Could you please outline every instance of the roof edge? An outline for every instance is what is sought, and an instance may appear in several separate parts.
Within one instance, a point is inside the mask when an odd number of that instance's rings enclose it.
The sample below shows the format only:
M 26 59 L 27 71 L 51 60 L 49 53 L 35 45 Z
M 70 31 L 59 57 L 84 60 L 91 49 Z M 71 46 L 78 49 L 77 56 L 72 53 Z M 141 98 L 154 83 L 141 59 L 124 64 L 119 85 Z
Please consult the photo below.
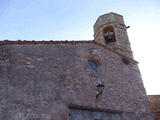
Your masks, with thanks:
M 104 48 L 105 49 L 106 49 L 112 52 L 121 56 L 123 56 L 132 61 L 135 63 L 139 63 L 137 61 L 120 53 L 117 52 L 106 46 L 96 42 L 95 40 L 90 40 L 86 41 L 88 40 L 80 41 L 66 41 L 68 40 L 64 41 L 52 41 L 54 40 L 46 41 L 33 41 L 35 40 L 30 41 L 22 40 L 24 41 L 18 40 L 19 41 L 15 41 L 3 40 L 5 41 L 0 41 L 0 46 L 8 45 L 19 44 L 17 45 L 22 44 L 20 45 L 25 44 L 87 44 L 92 43 Z

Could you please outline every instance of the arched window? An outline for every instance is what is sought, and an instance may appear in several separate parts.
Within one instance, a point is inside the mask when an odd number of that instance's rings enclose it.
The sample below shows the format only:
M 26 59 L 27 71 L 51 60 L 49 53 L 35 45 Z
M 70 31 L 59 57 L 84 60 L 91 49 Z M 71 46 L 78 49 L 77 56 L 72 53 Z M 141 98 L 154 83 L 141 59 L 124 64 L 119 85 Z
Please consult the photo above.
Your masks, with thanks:
M 99 62 L 99 57 L 97 55 L 93 55 L 89 57 L 88 60 L 88 64 L 90 68 L 90 69 L 98 71 L 97 70 L 98 68 L 101 64 L 100 60 Z
M 115 36 L 113 26 L 107 26 L 109 27 L 105 27 L 103 30 L 103 34 L 106 44 L 117 41 L 115 40 Z
M 97 66 L 98 66 L 96 62 L 91 60 L 88 60 L 88 64 L 90 68 L 90 69 L 95 70 L 97 70 Z

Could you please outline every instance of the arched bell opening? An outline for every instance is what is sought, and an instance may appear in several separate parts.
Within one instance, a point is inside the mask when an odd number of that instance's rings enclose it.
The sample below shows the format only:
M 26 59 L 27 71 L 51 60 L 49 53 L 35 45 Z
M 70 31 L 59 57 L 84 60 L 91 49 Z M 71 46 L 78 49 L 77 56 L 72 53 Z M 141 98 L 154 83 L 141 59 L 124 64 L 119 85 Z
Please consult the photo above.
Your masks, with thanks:
M 114 31 L 113 26 L 108 26 L 104 28 L 103 31 L 103 36 L 105 40 L 105 42 L 106 44 L 111 43 L 116 41 L 115 36 L 115 35 Z

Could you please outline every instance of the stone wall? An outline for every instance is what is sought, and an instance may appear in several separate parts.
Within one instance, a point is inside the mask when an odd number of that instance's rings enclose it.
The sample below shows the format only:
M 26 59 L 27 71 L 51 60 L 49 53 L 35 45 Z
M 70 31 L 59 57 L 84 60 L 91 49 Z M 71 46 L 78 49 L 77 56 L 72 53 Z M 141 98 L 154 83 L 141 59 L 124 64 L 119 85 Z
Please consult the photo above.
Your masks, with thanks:
M 65 44 L 20 44 L 4 45 L 0 46 L 0 120 L 69 120 L 69 115 L 70 111 L 69 106 L 77 106 L 90 107 L 96 109 L 104 109 L 116 111 L 122 113 L 122 120 L 152 120 L 152 116 L 139 70 L 136 62 L 132 60 L 129 60 L 129 64 L 125 64 L 122 59 L 122 56 L 97 45 L 92 43 L 80 44 L 82 43 L 74 44 L 70 44 L 69 42 Z M 94 56 L 100 63 L 94 71 L 88 64 L 88 59 Z M 96 100 L 96 95 L 98 94 L 97 87 L 98 84 L 104 84 L 104 89 L 101 95 Z
M 148 95 L 148 98 L 150 106 L 151 106 L 154 117 L 155 120 L 160 120 L 160 95 Z

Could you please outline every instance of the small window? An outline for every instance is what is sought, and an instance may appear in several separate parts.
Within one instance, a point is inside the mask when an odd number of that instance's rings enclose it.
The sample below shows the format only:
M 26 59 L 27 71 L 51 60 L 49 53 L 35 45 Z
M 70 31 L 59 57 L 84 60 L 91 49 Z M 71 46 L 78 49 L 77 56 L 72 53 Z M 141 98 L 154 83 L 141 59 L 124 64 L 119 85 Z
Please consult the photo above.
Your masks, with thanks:
M 115 42 L 115 36 L 113 26 L 109 26 L 103 29 L 103 34 L 105 41 L 106 44 L 113 42 Z
M 90 61 L 89 59 L 88 64 L 91 70 L 92 69 L 93 70 L 97 70 L 97 65 L 98 67 L 97 63 L 91 60 Z

